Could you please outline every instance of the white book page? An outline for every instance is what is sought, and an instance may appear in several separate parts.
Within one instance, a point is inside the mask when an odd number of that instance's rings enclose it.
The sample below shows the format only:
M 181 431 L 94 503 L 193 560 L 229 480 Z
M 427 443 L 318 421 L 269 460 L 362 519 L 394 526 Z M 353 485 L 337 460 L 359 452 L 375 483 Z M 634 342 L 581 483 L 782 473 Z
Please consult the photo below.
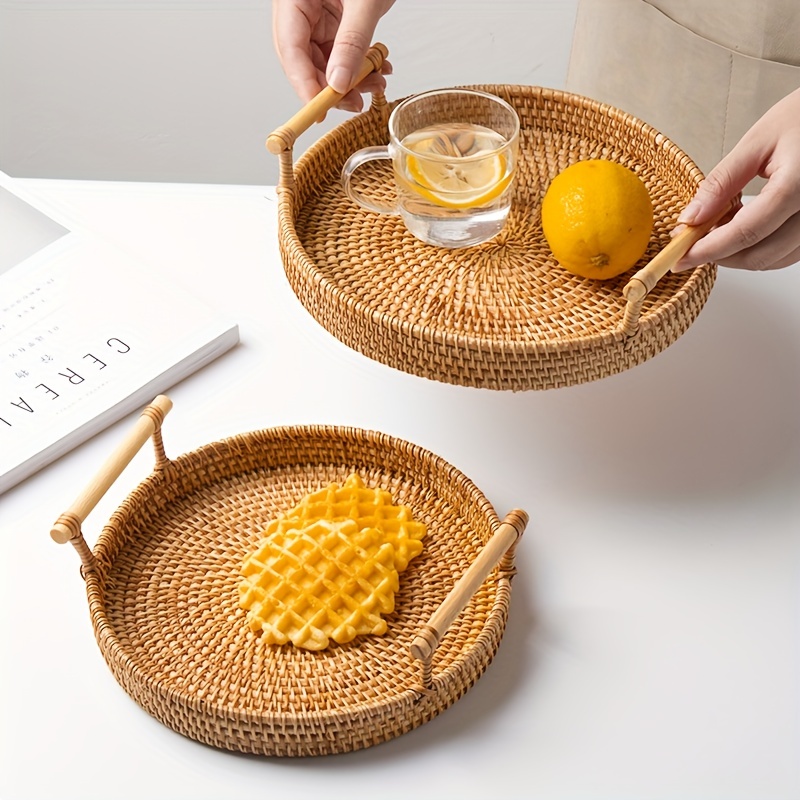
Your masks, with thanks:
M 0 273 L 0 492 L 131 411 L 234 345 L 238 340 L 238 327 L 180 289 L 169 285 L 130 256 L 81 233 L 44 226 L 37 237 L 26 236 L 29 255 Z

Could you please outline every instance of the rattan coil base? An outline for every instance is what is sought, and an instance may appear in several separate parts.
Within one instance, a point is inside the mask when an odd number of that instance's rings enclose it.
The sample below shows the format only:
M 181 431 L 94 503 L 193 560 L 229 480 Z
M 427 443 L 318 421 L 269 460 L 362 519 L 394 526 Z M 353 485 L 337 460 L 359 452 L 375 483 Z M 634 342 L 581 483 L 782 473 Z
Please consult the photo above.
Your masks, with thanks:
M 341 124 L 316 142 L 293 165 L 290 151 L 282 154 L 279 209 L 279 243 L 288 280 L 303 306 L 333 336 L 364 355 L 405 372 L 448 383 L 502 390 L 550 389 L 597 380 L 641 364 L 667 348 L 691 326 L 709 296 L 716 272 L 713 264 L 663 278 L 649 293 L 633 323 L 627 318 L 623 288 L 633 272 L 603 283 L 573 276 L 556 265 L 541 231 L 540 204 L 551 179 L 572 162 L 592 158 L 612 159 L 634 169 L 648 186 L 655 209 L 655 227 L 643 264 L 667 245 L 679 211 L 688 203 L 703 176 L 691 159 L 657 130 L 626 113 L 584 97 L 539 87 L 504 85 L 473 86 L 500 96 L 517 108 L 521 123 L 520 155 L 511 217 L 505 229 L 492 242 L 453 251 L 423 244 L 406 231 L 400 218 L 367 212 L 344 196 L 339 173 L 347 157 L 360 148 L 388 142 L 388 115 L 393 106 L 376 97 L 370 110 Z M 391 202 L 392 180 L 386 168 L 375 162 L 360 169 L 362 189 L 383 203 Z
M 92 622 L 100 649 L 118 682 L 141 707 L 174 731 L 217 748 L 271 756 L 311 756 L 345 752 L 372 746 L 414 729 L 454 703 L 472 686 L 493 659 L 505 628 L 509 608 L 512 548 L 482 583 L 422 667 L 409 650 L 416 637 L 501 523 L 489 502 L 468 478 L 441 458 L 415 445 L 378 433 L 348 428 L 318 426 L 266 429 L 215 442 L 170 461 L 156 432 L 157 469 L 126 498 L 103 529 L 92 552 L 78 533 L 71 540 L 81 554 Z M 294 505 L 300 497 L 333 481 L 341 482 L 356 470 L 368 485 L 384 487 L 428 526 L 424 549 L 403 574 L 387 635 L 365 637 L 315 653 L 290 646 L 265 645 L 248 627 L 245 612 L 238 607 L 238 581 L 242 560 L 253 548 L 267 522 Z

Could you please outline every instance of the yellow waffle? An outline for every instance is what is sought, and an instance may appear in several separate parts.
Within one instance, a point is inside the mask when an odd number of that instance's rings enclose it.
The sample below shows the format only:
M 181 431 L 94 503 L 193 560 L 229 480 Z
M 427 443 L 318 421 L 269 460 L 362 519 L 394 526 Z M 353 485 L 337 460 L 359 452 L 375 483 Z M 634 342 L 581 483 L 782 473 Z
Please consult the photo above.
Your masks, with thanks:
M 384 634 L 388 627 L 381 615 L 391 613 L 398 584 L 394 547 L 383 539 L 381 531 L 375 528 L 359 529 L 354 519 L 335 520 L 317 520 L 301 528 L 284 526 L 268 534 L 255 552 L 244 561 L 239 589 L 241 607 L 247 610 L 250 629 L 260 633 L 268 644 L 291 644 L 310 650 L 321 650 L 328 646 L 331 639 L 338 643 L 345 643 L 362 634 Z
M 358 474 L 352 473 L 341 486 L 333 482 L 326 487 L 303 498 L 297 506 L 269 524 L 266 530 L 266 535 L 291 528 L 302 528 L 319 520 L 337 521 L 354 520 L 359 530 L 367 528 L 375 528 L 381 532 L 384 542 L 392 544 L 395 552 L 395 567 L 400 573 L 406 569 L 410 560 L 422 552 L 422 540 L 426 533 L 426 525 L 413 520 L 411 511 L 407 506 L 394 504 L 390 493 L 384 490 L 367 488 Z

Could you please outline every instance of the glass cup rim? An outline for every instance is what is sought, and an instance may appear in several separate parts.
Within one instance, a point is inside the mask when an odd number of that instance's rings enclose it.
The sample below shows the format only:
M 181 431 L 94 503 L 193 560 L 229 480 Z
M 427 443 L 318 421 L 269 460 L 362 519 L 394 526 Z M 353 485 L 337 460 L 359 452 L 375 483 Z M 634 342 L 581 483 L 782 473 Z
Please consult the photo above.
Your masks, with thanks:
M 388 124 L 391 146 L 409 155 L 431 161 L 452 161 L 452 157 L 435 154 L 425 154 L 424 156 L 403 146 L 396 135 L 394 129 L 396 114 L 402 109 L 422 99 L 443 95 L 468 95 L 481 97 L 491 101 L 508 111 L 514 122 L 514 129 L 512 135 L 507 139 L 505 144 L 490 154 L 486 153 L 460 157 L 464 161 L 477 161 L 485 159 L 497 153 L 501 153 L 513 145 L 519 136 L 520 128 L 520 122 L 518 112 L 508 102 L 496 95 L 481 90 L 453 87 L 425 91 L 408 97 L 399 103 L 390 114 Z

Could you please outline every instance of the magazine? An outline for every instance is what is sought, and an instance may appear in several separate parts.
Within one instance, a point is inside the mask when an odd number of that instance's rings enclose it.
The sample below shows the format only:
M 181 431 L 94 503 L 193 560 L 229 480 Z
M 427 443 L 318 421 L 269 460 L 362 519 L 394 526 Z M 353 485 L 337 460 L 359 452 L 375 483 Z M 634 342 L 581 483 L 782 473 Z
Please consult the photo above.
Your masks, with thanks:
M 79 227 L 67 214 L 26 193 L 13 179 L 0 172 L 0 494 L 193 373 L 234 346 L 239 340 L 238 325 L 167 281 L 139 261 Z

